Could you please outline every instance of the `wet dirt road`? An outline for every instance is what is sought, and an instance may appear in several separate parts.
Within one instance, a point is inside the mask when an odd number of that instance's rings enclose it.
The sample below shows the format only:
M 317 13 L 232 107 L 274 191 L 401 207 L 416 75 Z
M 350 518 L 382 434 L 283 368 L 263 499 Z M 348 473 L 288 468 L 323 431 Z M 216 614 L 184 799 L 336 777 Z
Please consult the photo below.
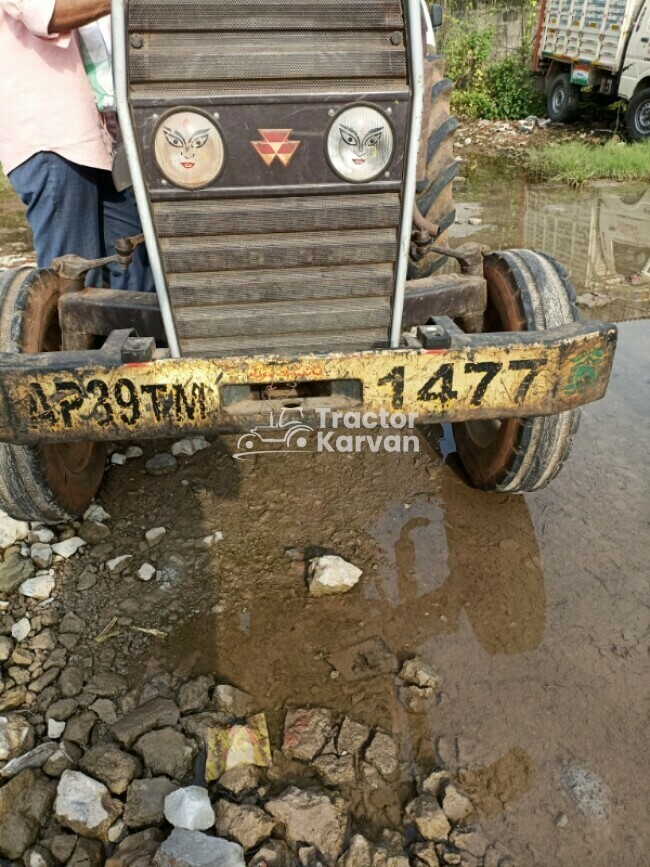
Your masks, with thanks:
M 94 549 L 95 561 L 124 554 L 150 559 L 166 579 L 143 584 L 132 574 L 101 575 L 91 591 L 80 592 L 75 584 L 87 560 L 70 561 L 63 599 L 89 626 L 77 654 L 93 657 L 93 669 L 128 673 L 133 683 L 150 684 L 164 671 L 209 672 L 252 693 L 267 717 L 275 744 L 287 706 L 323 706 L 393 732 L 416 773 L 428 771 L 437 761 L 456 769 L 480 809 L 482 831 L 511 854 L 516 867 L 635 867 L 648 863 L 648 713 L 648 453 L 644 442 L 648 416 L 648 320 L 623 324 L 613 380 L 606 400 L 586 408 L 570 461 L 550 489 L 525 498 L 486 495 L 467 488 L 457 472 L 450 432 L 432 429 L 420 455 L 284 455 L 233 462 L 236 441 L 227 437 L 187 460 L 171 475 L 153 478 L 144 471 L 145 459 L 165 446 L 145 443 L 145 457 L 110 470 L 100 501 L 112 517 L 112 540 Z M 431 661 L 444 677 L 441 696 L 426 715 L 409 715 L 397 700 L 395 674 L 353 667 L 349 647 L 376 637 L 400 660 L 417 652 Z M 344 597 L 313 599 L 306 592 L 304 559 L 322 552 L 338 553 L 364 570 L 360 585 Z M 401 823 L 401 808 L 413 790 L 406 776 L 387 799 L 353 804 L 356 823 L 367 834 Z M 168 631 L 166 640 L 128 632 L 97 646 L 91 639 L 115 615 L 121 624 Z M 143 547 L 143 530 L 163 525 L 168 533 L 153 553 Z M 201 550 L 197 540 L 218 529 L 224 540 L 208 551 Z M 504 242 L 524 244 L 515 224 Z M 634 316 L 646 316 L 648 307 L 634 299 Z

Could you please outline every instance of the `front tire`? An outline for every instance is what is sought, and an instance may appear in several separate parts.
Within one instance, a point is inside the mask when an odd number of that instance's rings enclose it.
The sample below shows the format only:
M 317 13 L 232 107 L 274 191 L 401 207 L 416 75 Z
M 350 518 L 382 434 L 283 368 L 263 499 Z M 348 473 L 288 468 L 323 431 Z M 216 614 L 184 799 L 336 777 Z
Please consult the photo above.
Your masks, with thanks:
M 82 514 L 91 502 L 102 481 L 106 457 L 106 448 L 104 443 L 76 443 L 48 444 L 33 446 L 0 443 L 0 508 L 16 519 L 56 523 Z M 0 351 L 21 354 L 28 354 L 61 350 L 61 338 L 58 317 L 59 280 L 54 271 L 20 268 L 0 274 Z
M 637 92 L 630 101 L 627 109 L 625 119 L 628 136 L 632 141 L 642 141 L 650 138 L 650 87 L 646 87 Z
M 577 113 L 580 89 L 571 84 L 569 73 L 562 72 L 551 81 L 547 96 L 547 114 L 552 121 L 560 123 L 570 121 Z
M 557 475 L 568 455 L 579 420 L 579 410 L 572 410 L 557 415 L 542 417 L 506 419 L 499 421 L 475 421 L 458 423 L 453 426 L 458 456 L 471 482 L 477 487 L 489 491 L 509 493 L 533 492 L 546 486 Z M 551 256 L 526 250 L 493 253 L 485 258 L 484 270 L 488 291 L 488 302 L 482 332 L 509 332 L 540 331 L 574 322 L 579 318 L 573 288 L 564 269 Z

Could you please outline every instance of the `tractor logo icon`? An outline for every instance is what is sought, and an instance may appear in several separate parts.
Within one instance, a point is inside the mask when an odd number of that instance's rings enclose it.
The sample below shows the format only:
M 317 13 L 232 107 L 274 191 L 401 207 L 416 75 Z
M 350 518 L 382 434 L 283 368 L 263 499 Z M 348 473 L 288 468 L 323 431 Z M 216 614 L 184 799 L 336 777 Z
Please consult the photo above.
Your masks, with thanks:
M 301 406 L 288 406 L 281 409 L 276 421 L 272 410 L 269 414 L 269 424 L 254 427 L 240 437 L 237 443 L 237 452 L 233 455 L 233 459 L 243 459 L 251 455 L 296 452 L 306 449 L 310 435 L 315 429 L 303 422 L 303 411 Z

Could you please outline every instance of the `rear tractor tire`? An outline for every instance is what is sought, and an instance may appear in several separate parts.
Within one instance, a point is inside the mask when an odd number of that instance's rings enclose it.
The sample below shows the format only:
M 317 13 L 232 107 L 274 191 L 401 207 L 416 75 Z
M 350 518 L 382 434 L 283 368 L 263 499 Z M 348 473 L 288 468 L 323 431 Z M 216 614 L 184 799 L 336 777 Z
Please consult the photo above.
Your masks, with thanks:
M 547 114 L 551 121 L 561 123 L 571 120 L 576 114 L 578 109 L 580 89 L 571 83 L 570 76 L 568 72 L 561 72 L 551 80 L 547 93 Z
M 453 427 L 458 456 L 469 479 L 476 487 L 490 491 L 508 493 L 533 492 L 545 487 L 558 473 L 568 455 L 579 420 L 579 410 L 571 410 L 554 416 L 471 421 L 456 423 Z M 541 331 L 574 322 L 579 318 L 573 288 L 563 268 L 550 256 L 525 249 L 494 253 L 485 257 L 484 270 L 488 292 L 488 304 L 484 318 L 483 332 L 520 332 Z
M 57 523 L 82 514 L 93 499 L 102 481 L 106 458 L 106 446 L 102 443 L 75 443 L 33 445 L 0 444 L 0 508 L 16 519 L 49 523 Z M 59 281 L 54 271 L 20 268 L 0 274 L 0 351 L 18 354 L 27 354 L 61 350 L 61 337 L 58 315 Z
M 444 59 L 442 55 L 428 56 L 431 109 L 429 117 L 426 173 L 424 181 L 417 187 L 416 206 L 422 216 L 440 228 L 434 242 L 438 245 L 446 245 L 446 232 L 456 219 L 452 191 L 452 184 L 460 169 L 454 158 L 454 135 L 458 127 L 458 120 L 450 113 L 450 100 L 454 84 L 444 77 Z M 428 277 L 444 265 L 448 259 L 433 252 L 418 261 L 410 259 L 408 269 L 408 279 L 414 279 Z

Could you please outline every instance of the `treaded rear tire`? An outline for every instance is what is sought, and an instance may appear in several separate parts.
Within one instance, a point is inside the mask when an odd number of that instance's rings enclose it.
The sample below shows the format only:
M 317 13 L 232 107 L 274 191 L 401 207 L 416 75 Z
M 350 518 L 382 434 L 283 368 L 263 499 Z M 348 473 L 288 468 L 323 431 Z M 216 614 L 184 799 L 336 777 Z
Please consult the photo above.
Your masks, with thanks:
M 430 222 L 440 226 L 440 230 L 435 240 L 438 245 L 446 243 L 446 231 L 455 222 L 456 214 L 453 201 L 452 184 L 460 169 L 454 158 L 454 135 L 458 127 L 458 120 L 450 113 L 450 100 L 454 84 L 444 77 L 445 62 L 443 55 L 434 55 L 427 58 L 432 71 L 430 98 L 431 102 L 431 112 L 429 117 L 426 178 L 418 187 L 416 206 L 422 215 Z M 419 261 L 409 260 L 408 279 L 415 279 L 429 276 L 445 264 L 447 259 L 435 253 L 431 253 Z
M 580 89 L 571 84 L 570 75 L 566 72 L 561 72 L 553 78 L 548 88 L 547 97 L 547 114 L 552 121 L 560 123 L 569 121 L 574 117 L 578 109 Z
M 453 426 L 458 455 L 472 483 L 477 487 L 495 492 L 514 493 L 533 492 L 545 487 L 556 477 L 568 455 L 579 421 L 579 409 L 551 416 L 505 420 L 499 423 L 473 422 L 458 423 Z M 565 271 L 557 261 L 548 255 L 527 250 L 513 250 L 493 253 L 485 258 L 484 273 L 488 286 L 488 302 L 483 331 L 488 332 L 540 331 L 576 321 L 579 317 L 573 288 Z
M 625 118 L 626 128 L 630 140 L 635 141 L 644 141 L 650 139 L 650 87 L 645 87 L 634 94 L 627 107 Z
M 31 446 L 0 443 L 0 508 L 16 519 L 54 523 L 67 520 L 84 512 L 99 488 L 104 474 L 106 448 L 103 443 L 78 443 Z M 0 351 L 18 354 L 60 350 L 60 331 L 58 325 L 58 279 L 52 271 L 23 267 L 0 274 Z

